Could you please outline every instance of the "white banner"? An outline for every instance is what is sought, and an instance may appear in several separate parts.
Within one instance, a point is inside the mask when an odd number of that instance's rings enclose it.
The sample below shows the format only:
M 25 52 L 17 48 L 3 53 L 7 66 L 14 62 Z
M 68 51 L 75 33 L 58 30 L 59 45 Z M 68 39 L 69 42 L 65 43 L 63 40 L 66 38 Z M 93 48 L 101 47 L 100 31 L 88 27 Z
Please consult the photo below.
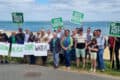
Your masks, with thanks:
M 23 57 L 25 55 L 29 55 L 42 56 L 47 56 L 47 52 L 49 49 L 49 44 L 45 43 L 26 43 L 24 44 L 12 44 L 11 55 L 11 57 Z
M 23 54 L 24 50 L 24 45 L 20 44 L 12 44 L 11 55 L 11 57 L 23 57 L 24 56 L 24 52 Z
M 6 43 L 0 42 L 0 55 L 8 56 L 9 47 L 9 43 Z
M 49 44 L 47 43 L 27 43 L 23 44 L 12 44 L 11 52 L 10 56 L 13 57 L 23 57 L 24 55 L 28 55 L 43 56 L 47 56 L 47 52 L 49 49 Z M 11 44 L 7 43 L 0 42 L 0 55 L 8 56 L 9 49 L 9 45 Z
M 35 49 L 35 43 L 25 43 L 24 46 L 24 55 L 34 55 Z
M 35 46 L 35 51 L 34 55 L 37 56 L 47 56 L 47 52 L 49 49 L 49 44 L 45 43 L 36 43 Z

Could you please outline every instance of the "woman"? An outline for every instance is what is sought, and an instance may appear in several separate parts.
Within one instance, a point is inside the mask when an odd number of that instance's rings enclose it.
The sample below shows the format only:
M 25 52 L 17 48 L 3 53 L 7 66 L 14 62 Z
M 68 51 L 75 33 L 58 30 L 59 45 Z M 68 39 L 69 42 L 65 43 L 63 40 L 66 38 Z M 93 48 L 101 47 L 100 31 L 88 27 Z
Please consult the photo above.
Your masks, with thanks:
M 74 61 L 76 60 L 76 57 L 75 52 L 76 54 L 75 49 L 75 45 L 73 45 L 71 51 L 71 60 Z M 73 44 L 75 44 L 75 37 L 77 33 L 77 30 L 76 29 L 72 31 L 72 35 L 71 36 L 73 40 Z
M 97 53 L 98 50 L 97 41 L 94 37 L 91 42 L 88 46 L 89 51 L 91 56 L 91 70 L 90 71 L 96 72 L 96 65 Z
M 63 48 L 65 57 L 65 61 L 66 69 L 69 70 L 70 68 L 70 54 L 71 48 L 73 44 L 73 40 L 71 36 L 70 38 L 70 31 L 69 30 L 65 30 L 64 35 L 64 36 L 61 41 L 61 47 Z
M 28 39 L 28 42 L 34 42 L 35 40 L 35 36 L 32 31 L 31 33 L 30 31 L 30 35 Z
M 28 37 L 28 42 L 33 43 L 31 42 L 35 42 L 35 36 L 32 31 L 31 33 L 30 31 L 29 39 Z M 35 61 L 36 59 L 34 55 L 29 55 L 29 58 L 30 64 L 35 64 Z
M 48 43 L 48 38 L 47 33 L 43 30 L 41 30 L 40 34 L 41 34 L 39 39 L 39 43 Z M 46 65 L 47 60 L 47 56 L 41 56 L 42 60 L 42 65 Z

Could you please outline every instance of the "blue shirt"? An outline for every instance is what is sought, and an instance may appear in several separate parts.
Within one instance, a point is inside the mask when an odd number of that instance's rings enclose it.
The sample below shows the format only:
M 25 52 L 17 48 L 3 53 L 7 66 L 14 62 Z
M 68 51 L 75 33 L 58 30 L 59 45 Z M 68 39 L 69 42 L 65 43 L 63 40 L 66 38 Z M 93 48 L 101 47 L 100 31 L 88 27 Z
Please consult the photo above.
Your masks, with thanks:
M 100 37 L 96 37 L 98 47 L 100 48 L 98 49 L 104 49 L 105 40 L 103 36 L 101 34 Z

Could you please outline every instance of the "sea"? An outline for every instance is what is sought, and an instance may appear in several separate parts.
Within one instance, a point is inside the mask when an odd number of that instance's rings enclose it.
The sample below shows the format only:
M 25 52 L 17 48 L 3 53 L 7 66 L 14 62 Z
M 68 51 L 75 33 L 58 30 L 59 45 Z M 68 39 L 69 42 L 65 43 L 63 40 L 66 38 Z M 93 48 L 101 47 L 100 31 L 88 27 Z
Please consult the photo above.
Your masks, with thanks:
M 17 31 L 18 29 L 18 27 L 20 27 L 24 29 L 24 30 L 27 29 L 28 29 L 33 32 L 37 32 L 41 30 L 42 29 L 49 30 L 47 29 L 53 30 L 52 25 L 50 21 L 33 21 L 29 22 L 31 21 L 27 22 L 22 23 L 24 24 L 18 25 L 16 24 L 11 21 L 0 21 L 0 30 L 9 31 Z M 93 32 L 95 29 L 101 29 L 102 30 L 102 34 L 107 36 L 108 34 L 109 36 L 109 31 L 110 23 L 112 22 L 103 21 L 89 22 L 83 22 L 82 25 L 78 24 L 75 24 L 71 22 L 67 21 L 65 21 L 64 24 L 64 29 L 74 30 L 72 29 L 83 27 L 85 33 L 88 27 L 90 27 Z

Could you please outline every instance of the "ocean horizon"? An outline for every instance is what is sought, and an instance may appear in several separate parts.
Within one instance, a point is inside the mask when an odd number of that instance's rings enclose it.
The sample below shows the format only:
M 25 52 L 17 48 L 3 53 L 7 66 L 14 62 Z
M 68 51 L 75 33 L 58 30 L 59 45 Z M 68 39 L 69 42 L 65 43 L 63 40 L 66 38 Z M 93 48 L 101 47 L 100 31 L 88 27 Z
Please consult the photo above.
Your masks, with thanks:
M 19 26 L 11 21 L 0 21 L 0 30 L 9 31 L 14 31 L 18 30 L 18 27 L 20 27 L 24 29 L 25 31 L 25 29 L 29 29 L 30 31 L 37 32 L 41 30 L 42 29 L 48 30 L 48 29 L 52 30 L 52 25 L 50 21 L 27 21 L 22 24 Z M 89 22 L 91 21 L 84 22 L 80 25 L 81 24 L 75 24 L 69 21 L 64 21 L 63 24 L 64 22 L 64 27 L 65 29 L 69 29 L 72 30 L 76 28 L 83 27 L 85 33 L 86 31 L 86 30 L 89 26 L 93 32 L 95 29 L 101 29 L 102 30 L 102 34 L 104 35 L 108 35 L 109 33 L 109 29 L 111 21 L 93 21 Z

